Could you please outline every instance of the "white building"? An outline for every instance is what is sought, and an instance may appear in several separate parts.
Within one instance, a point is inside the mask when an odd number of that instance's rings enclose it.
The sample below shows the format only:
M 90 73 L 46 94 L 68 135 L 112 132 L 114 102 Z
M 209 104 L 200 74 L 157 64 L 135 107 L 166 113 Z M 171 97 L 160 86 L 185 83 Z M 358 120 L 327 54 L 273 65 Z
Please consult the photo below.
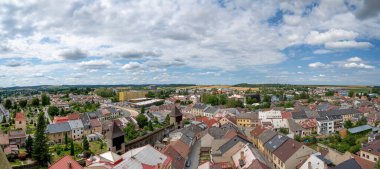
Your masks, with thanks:
M 259 118 L 260 120 L 269 119 L 280 119 L 282 118 L 281 111 L 277 110 L 270 110 L 268 111 L 259 111 Z
M 68 122 L 70 126 L 72 133 L 72 137 L 75 141 L 76 140 L 82 139 L 83 135 L 84 126 L 81 120 L 69 120 Z
M 320 134 L 328 134 L 333 133 L 335 132 L 334 127 L 334 120 L 328 117 L 325 117 L 321 118 L 317 118 L 317 133 Z
M 299 169 L 322 169 L 327 168 L 332 164 L 331 161 L 328 160 L 323 157 L 322 157 L 320 152 L 318 152 L 314 154 L 311 154 L 307 160 L 303 163 Z

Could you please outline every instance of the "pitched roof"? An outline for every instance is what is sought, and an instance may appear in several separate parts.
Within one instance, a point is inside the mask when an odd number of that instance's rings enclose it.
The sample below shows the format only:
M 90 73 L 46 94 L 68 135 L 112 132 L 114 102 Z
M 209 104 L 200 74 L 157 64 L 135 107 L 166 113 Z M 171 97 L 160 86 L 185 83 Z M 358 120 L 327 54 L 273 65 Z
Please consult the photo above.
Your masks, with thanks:
M 55 116 L 53 120 L 53 123 L 58 123 L 67 122 L 69 120 L 67 116 L 62 116 L 64 117 L 60 116 Z
M 68 122 L 62 122 L 64 123 L 60 123 L 50 124 L 47 126 L 46 133 L 57 133 L 71 131 L 71 130 L 70 126 Z
M 172 168 L 175 169 L 180 169 L 185 168 L 184 165 L 185 164 L 185 160 L 181 155 L 181 154 L 174 149 L 172 145 L 168 145 L 168 146 L 161 151 L 161 152 L 170 157 L 173 159 L 172 164 Z
M 322 111 L 318 111 L 319 116 L 321 117 L 326 116 L 341 115 L 356 114 L 360 114 L 360 112 L 358 110 L 354 109 L 333 109 L 335 110 Z
M 290 130 L 294 132 L 298 131 L 302 131 L 303 129 L 301 126 L 292 119 L 288 119 L 289 129 Z
M 19 112 L 17 113 L 16 114 L 15 121 L 25 121 L 26 120 L 25 116 L 23 112 Z
M 172 161 L 172 159 L 166 155 L 160 152 L 154 148 L 149 144 L 142 147 L 130 150 L 122 155 L 124 159 L 125 158 L 133 158 L 139 161 L 144 164 L 154 166 L 158 164 L 161 164 L 165 166 L 170 162 Z
M 69 120 L 68 122 L 71 128 L 72 129 L 83 128 L 84 127 L 82 121 L 78 119 L 79 120 Z
M 168 145 L 170 146 L 178 152 L 181 156 L 182 157 L 185 159 L 187 159 L 190 151 L 189 146 L 180 140 L 179 140 L 172 142 Z
M 341 163 L 334 168 L 335 169 L 362 169 L 360 165 L 356 162 L 354 158 L 352 158 L 348 160 Z
M 100 127 L 101 125 L 100 121 L 97 119 L 91 119 L 90 121 L 91 127 Z
M 282 145 L 285 141 L 289 139 L 289 138 L 280 134 L 278 134 L 275 136 L 274 137 L 264 144 L 264 146 L 269 152 L 273 152 L 274 151 Z
M 107 137 L 108 139 L 112 139 L 120 137 L 124 137 L 124 132 L 117 126 L 116 122 L 113 122 L 111 128 L 110 126 L 110 131 L 107 132 Z
M 8 134 L 4 134 L 0 133 L 0 145 L 8 145 L 9 143 L 9 138 Z
M 302 147 L 303 144 L 296 141 L 292 139 L 289 139 L 278 148 L 272 153 L 277 156 L 282 162 L 286 162 L 300 147 Z
M 103 153 L 99 155 L 99 156 L 108 162 L 114 163 L 120 160 L 121 159 L 123 158 L 119 155 L 111 151 L 109 151 L 104 153 Z
M 78 162 L 71 158 L 71 156 L 67 155 L 65 156 L 51 165 L 49 168 L 50 169 L 83 169 L 83 168 Z
M 361 132 L 372 129 L 372 126 L 367 125 L 363 125 L 361 126 L 360 126 L 348 129 L 349 132 L 353 134 Z
M 375 155 L 380 156 L 380 140 L 375 140 L 375 141 L 368 143 L 368 145 L 361 148 L 362 151 L 368 152 Z
M 266 130 L 267 129 L 261 126 L 258 126 L 250 132 L 251 136 L 253 136 L 257 138 L 258 136 Z
M 179 110 L 177 106 L 174 106 L 174 107 L 169 115 L 169 116 L 174 117 L 182 116 L 182 114 L 180 110 Z
M 80 119 L 80 114 L 78 113 L 72 113 L 67 116 L 69 120 L 76 120 Z
M 204 123 L 210 128 L 216 123 L 218 123 L 216 122 L 218 121 L 213 118 L 209 118 L 205 116 L 201 116 L 203 117 L 197 117 L 196 116 L 195 121 L 203 122 Z
M 206 104 L 200 103 L 195 103 L 192 108 L 197 109 L 205 110 L 204 109 L 208 106 Z
M 374 169 L 375 167 L 375 163 L 364 159 L 356 155 L 353 155 L 353 156 L 355 160 L 360 166 L 362 169 Z
M 264 144 L 277 134 L 277 133 L 269 129 L 266 130 L 259 135 L 259 139 L 262 143 L 263 144 Z
M 228 151 L 229 150 L 238 143 L 241 142 L 245 144 L 250 143 L 252 143 L 248 140 L 246 140 L 246 139 L 239 136 L 236 136 L 232 138 L 221 146 L 219 149 L 223 155 L 226 151 Z
M 216 108 L 212 106 L 208 106 L 204 111 L 207 113 L 214 114 L 218 111 L 218 108 Z
M 271 169 L 263 163 L 257 159 L 255 159 L 250 166 L 247 167 L 247 169 Z
M 282 112 L 281 115 L 283 119 L 288 119 L 292 118 L 292 113 L 290 112 Z
M 236 115 L 236 118 L 239 119 L 247 119 L 254 120 L 258 120 L 258 113 L 243 113 Z
M 297 112 L 292 112 L 292 118 L 295 119 L 307 119 L 308 118 L 305 112 L 306 111 L 295 111 Z

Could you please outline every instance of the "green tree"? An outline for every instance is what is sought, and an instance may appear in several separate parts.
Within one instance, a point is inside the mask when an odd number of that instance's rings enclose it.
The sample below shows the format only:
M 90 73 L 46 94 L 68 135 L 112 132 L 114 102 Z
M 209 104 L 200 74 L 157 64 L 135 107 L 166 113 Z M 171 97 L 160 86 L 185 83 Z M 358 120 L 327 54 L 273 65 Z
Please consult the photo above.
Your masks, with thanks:
M 21 108 L 25 108 L 27 105 L 27 100 L 21 100 L 20 99 L 19 104 Z
M 124 129 L 125 135 L 127 139 L 128 140 L 132 140 L 136 138 L 137 138 L 138 134 L 138 133 L 135 129 L 133 124 L 129 123 L 128 123 L 126 128 Z
M 140 112 L 142 114 L 146 113 L 145 112 L 145 108 L 146 107 L 142 106 Z
M 380 169 L 380 159 L 378 159 L 375 166 L 375 169 Z
M 354 95 L 354 91 L 350 90 L 349 93 L 349 97 L 353 97 Z
M 361 118 L 357 121 L 356 126 L 366 125 L 367 123 L 367 119 L 364 117 Z
M 168 114 L 165 118 L 165 122 L 164 120 L 165 125 L 170 125 L 170 116 Z
M 71 140 L 70 147 L 70 155 L 73 156 L 74 156 L 75 151 L 74 150 L 74 145 L 73 140 Z
M 50 97 L 47 96 L 46 93 L 43 93 L 41 96 L 41 102 L 42 106 L 45 106 L 50 105 Z
M 352 128 L 354 126 L 352 122 L 350 121 L 352 120 L 347 120 L 346 122 L 345 120 L 344 127 L 347 129 Z
M 88 151 L 89 151 L 89 143 L 86 136 L 85 136 L 83 140 L 83 150 Z
M 68 146 L 68 137 L 67 132 L 65 132 L 64 139 L 66 147 Z
M 11 100 L 7 99 L 6 100 L 4 106 L 6 109 L 11 109 L 13 107 L 12 104 Z
M 32 106 L 38 107 L 40 103 L 38 98 L 33 98 L 32 101 Z
M 32 137 L 29 135 L 26 140 L 25 142 L 26 146 L 25 145 L 26 151 L 29 157 L 32 157 L 33 151 L 33 142 L 34 142 Z
M 33 145 L 33 159 L 39 164 L 42 166 L 46 166 L 47 162 L 50 161 L 49 147 L 47 143 L 49 141 L 48 140 L 45 134 L 46 127 L 45 118 L 43 113 L 40 113 L 38 117 L 35 135 L 35 139 Z
M 49 106 L 48 109 L 48 114 L 51 116 L 55 116 L 59 115 L 59 111 L 58 107 L 54 106 Z
M 148 124 L 148 129 L 151 131 L 155 130 L 154 129 L 152 122 L 153 121 L 149 121 Z
M 144 128 L 144 125 L 145 127 L 148 123 L 148 120 L 146 116 L 143 114 L 139 114 L 136 118 L 136 120 L 138 124 L 139 128 Z

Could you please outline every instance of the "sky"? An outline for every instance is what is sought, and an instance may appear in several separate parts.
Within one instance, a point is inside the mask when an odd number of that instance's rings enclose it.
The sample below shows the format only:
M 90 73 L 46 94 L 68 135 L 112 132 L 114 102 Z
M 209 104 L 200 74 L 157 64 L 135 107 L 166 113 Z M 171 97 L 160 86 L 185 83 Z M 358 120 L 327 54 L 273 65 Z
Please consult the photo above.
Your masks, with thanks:
M 113 0 L 62 0 L 58 1 L 44 0 L 0 0 L 0 87 L 44 85 L 109 84 L 161 84 L 176 83 L 209 84 L 265 83 L 298 84 L 374 85 L 380 85 L 380 0 L 304 0 L 300 1 L 286 0 Z

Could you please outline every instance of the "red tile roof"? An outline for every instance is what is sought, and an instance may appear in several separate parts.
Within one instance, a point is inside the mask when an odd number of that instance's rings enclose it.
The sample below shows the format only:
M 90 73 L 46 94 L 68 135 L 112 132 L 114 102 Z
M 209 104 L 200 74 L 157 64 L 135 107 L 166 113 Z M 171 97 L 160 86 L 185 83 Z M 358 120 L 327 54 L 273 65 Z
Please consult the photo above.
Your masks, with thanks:
M 255 159 L 247 169 L 271 169 L 263 163 L 257 159 Z
M 182 157 L 187 158 L 189 154 L 190 150 L 189 146 L 180 140 L 176 140 L 178 141 L 171 142 L 170 145 L 170 147 L 171 145 L 173 149 L 174 148 Z
M 301 127 L 305 129 L 313 128 L 317 127 L 317 123 L 316 119 L 308 119 L 304 121 L 301 121 L 300 123 Z
M 26 120 L 25 116 L 23 112 L 19 112 L 17 113 L 16 114 L 15 121 L 25 121 Z
M 49 168 L 50 169 L 83 169 L 83 168 L 78 162 L 71 158 L 71 156 L 67 155 L 65 156 L 51 165 Z M 71 164 L 71 168 L 69 167 Z
M 173 168 L 177 168 L 179 169 L 184 168 L 185 159 L 181 156 L 181 154 L 176 151 L 171 145 L 169 145 L 164 149 L 162 150 L 162 154 L 163 153 L 168 156 L 172 158 L 173 159 L 175 159 L 172 162 L 172 166 Z
M 217 123 L 217 120 L 216 120 L 212 118 L 209 118 L 204 116 L 202 117 L 196 117 L 195 121 L 203 122 L 204 123 L 210 128 L 216 123 Z
M 362 169 L 374 169 L 375 167 L 375 163 L 370 161 L 368 161 L 364 159 L 359 157 L 360 156 L 354 155 L 353 156 L 355 160 L 360 166 Z
M 380 144 L 380 140 L 376 140 L 374 141 L 369 143 L 368 146 L 361 148 L 362 151 L 368 152 L 375 155 L 380 156 L 380 148 L 379 150 Z
M 273 152 L 274 155 L 278 157 L 281 161 L 285 163 L 298 149 L 302 147 L 303 144 L 292 139 L 289 139 L 278 148 Z
M 69 120 L 67 116 L 62 116 L 64 117 L 59 116 L 55 116 L 53 120 L 53 123 L 58 123 L 67 122 Z
M 292 116 L 291 112 L 282 112 L 281 115 L 283 119 L 288 119 L 292 118 Z
M 71 120 L 76 120 L 80 119 L 80 117 L 79 113 L 72 113 L 68 115 L 68 119 Z
M 90 121 L 91 127 L 100 127 L 101 125 L 100 121 L 97 119 L 91 119 Z
M 250 132 L 251 136 L 253 136 L 257 138 L 258 138 L 259 135 L 267 129 L 261 126 L 257 126 L 255 129 Z

